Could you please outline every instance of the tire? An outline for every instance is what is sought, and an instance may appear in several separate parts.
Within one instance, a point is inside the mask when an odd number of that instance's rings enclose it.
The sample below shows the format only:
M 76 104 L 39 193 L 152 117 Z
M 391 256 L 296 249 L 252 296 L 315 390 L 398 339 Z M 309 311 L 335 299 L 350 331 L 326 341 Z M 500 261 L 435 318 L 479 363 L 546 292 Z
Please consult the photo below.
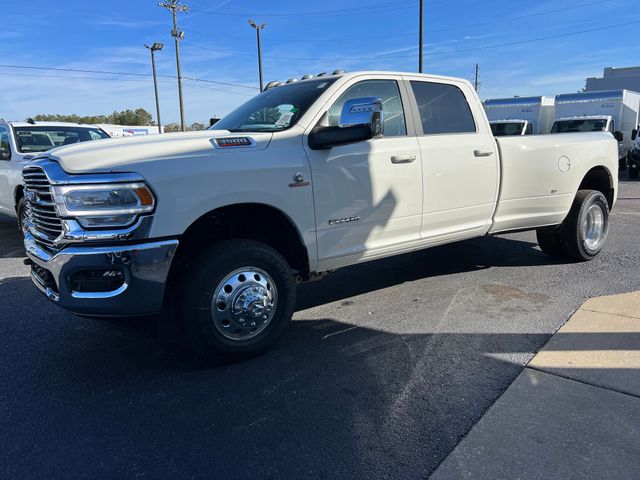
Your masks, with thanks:
M 559 226 L 549 226 L 536 229 L 536 235 L 538 244 L 543 253 L 556 258 L 564 256 L 565 252 L 560 237 Z
M 579 261 L 587 261 L 596 257 L 605 245 L 609 225 L 608 216 L 609 208 L 607 200 L 601 192 L 590 190 L 579 190 L 575 198 L 570 211 L 560 228 L 560 239 L 565 253 L 569 257 Z
M 24 230 L 24 225 L 26 209 L 26 203 L 24 197 L 21 197 L 17 204 L 16 211 L 17 215 L 18 229 L 24 234 L 25 228 Z
M 286 261 L 277 251 L 262 243 L 249 240 L 230 240 L 220 242 L 202 252 L 183 271 L 176 303 L 177 313 L 183 327 L 187 341 L 197 353 L 204 357 L 216 360 L 237 360 L 255 356 L 267 350 L 278 340 L 293 315 L 296 301 L 296 286 L 292 272 Z
M 640 169 L 636 168 L 629 167 L 629 178 L 634 178 L 632 179 L 638 178 L 639 170 Z

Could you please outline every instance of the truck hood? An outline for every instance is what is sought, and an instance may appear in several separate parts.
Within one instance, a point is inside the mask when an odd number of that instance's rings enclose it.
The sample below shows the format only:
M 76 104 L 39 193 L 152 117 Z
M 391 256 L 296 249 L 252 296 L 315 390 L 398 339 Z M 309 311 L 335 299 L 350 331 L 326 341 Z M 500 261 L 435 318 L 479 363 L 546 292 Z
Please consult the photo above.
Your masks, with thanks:
M 88 173 L 125 172 L 135 170 L 135 165 L 151 161 L 178 160 L 182 158 L 209 157 L 247 149 L 255 151 L 267 149 L 274 133 L 266 132 L 250 133 L 252 132 L 234 133 L 224 130 L 206 130 L 193 132 L 159 134 L 140 136 L 115 138 L 79 143 L 49 150 L 44 156 L 57 161 L 67 173 Z

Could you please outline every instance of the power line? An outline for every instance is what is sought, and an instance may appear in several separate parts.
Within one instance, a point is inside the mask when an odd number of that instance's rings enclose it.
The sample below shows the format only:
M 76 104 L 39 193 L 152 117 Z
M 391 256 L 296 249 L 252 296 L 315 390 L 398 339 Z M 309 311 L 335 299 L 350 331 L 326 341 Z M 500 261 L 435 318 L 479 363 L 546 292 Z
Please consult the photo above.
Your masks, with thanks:
M 466 52 L 504 47 L 514 46 L 547 40 L 561 38 L 593 32 L 611 29 L 640 23 L 640 19 L 633 21 L 598 27 L 572 32 L 541 37 L 518 41 L 466 48 L 459 50 L 453 50 L 437 52 L 425 52 L 424 56 L 432 56 L 447 55 Z M 296 60 L 319 61 L 348 61 L 371 60 L 380 60 L 396 58 L 414 58 L 416 54 L 404 55 L 399 55 L 396 53 L 387 53 L 374 56 L 350 57 L 285 57 L 264 55 L 264 58 L 268 58 L 278 60 Z M 252 54 L 241 52 L 237 52 L 189 43 L 191 47 L 215 51 L 237 56 L 253 56 Z M 418 48 L 415 46 L 411 46 L 406 49 L 413 49 Z
M 19 65 L 0 64 L 0 68 L 26 69 L 67 72 L 77 73 L 100 74 L 130 76 L 151 77 L 152 75 L 147 73 L 127 72 L 119 72 L 99 70 L 78 69 L 54 67 L 50 67 Z M 192 77 L 183 77 L 189 80 L 209 83 L 235 87 L 256 90 L 257 88 L 251 86 L 227 82 L 216 81 Z M 161 74 L 157 77 L 176 79 L 178 76 Z
M 127 82 L 140 83 L 146 83 L 148 79 L 142 79 L 118 78 L 118 79 L 102 77 L 90 77 L 84 76 L 62 75 L 37 74 L 17 73 L 4 73 L 1 75 L 8 76 L 28 77 L 37 78 L 55 78 L 91 81 Z M 189 81 L 186 85 L 203 89 L 225 93 L 251 97 L 255 94 L 216 88 L 200 84 L 204 80 L 194 79 L 187 77 L 183 77 L 183 79 Z M 171 85 L 174 83 L 167 81 L 160 81 L 159 83 L 166 85 Z
M 393 10 L 410 8 L 418 5 L 416 0 L 392 3 L 388 2 L 381 3 L 365 6 L 331 10 L 304 12 L 294 12 L 285 14 L 271 13 L 237 12 L 218 10 L 210 10 L 190 9 L 195 13 L 224 16 L 235 16 L 244 17 L 254 15 L 252 16 L 263 18 L 285 18 L 320 17 L 362 15 L 364 13 L 378 13 Z M 437 0 L 429 3 L 431 4 L 446 3 L 448 0 Z

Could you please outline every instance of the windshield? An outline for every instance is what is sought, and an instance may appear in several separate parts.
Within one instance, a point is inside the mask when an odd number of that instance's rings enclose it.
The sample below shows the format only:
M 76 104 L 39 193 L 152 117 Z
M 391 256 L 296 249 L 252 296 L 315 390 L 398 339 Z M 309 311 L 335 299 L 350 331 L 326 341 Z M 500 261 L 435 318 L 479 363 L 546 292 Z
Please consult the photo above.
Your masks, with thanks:
M 568 120 L 556 121 L 553 126 L 551 133 L 559 133 L 582 132 L 605 131 L 607 120 L 605 119 L 581 119 L 577 120 Z
M 494 136 L 503 136 L 522 135 L 523 129 L 525 124 L 522 122 L 510 122 L 508 123 L 490 123 L 491 130 Z
M 66 126 L 30 126 L 28 127 L 14 127 L 17 146 L 20 152 L 25 153 L 43 152 L 56 147 L 86 141 L 110 138 L 105 132 L 98 128 Z
M 242 105 L 215 124 L 209 129 L 216 130 L 228 130 L 234 132 L 267 132 L 284 130 L 292 126 L 330 85 L 334 82 L 335 78 L 306 80 L 268 89 Z

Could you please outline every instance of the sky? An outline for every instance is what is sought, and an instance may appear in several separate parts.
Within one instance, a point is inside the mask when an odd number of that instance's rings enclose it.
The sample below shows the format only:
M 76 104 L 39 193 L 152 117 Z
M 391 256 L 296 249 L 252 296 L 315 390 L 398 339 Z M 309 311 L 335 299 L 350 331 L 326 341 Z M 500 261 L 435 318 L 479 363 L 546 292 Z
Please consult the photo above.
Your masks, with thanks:
M 341 68 L 348 71 L 369 70 L 418 71 L 419 0 L 325 0 L 321 2 L 218 0 L 181 0 L 190 10 L 178 16 L 179 28 L 185 35 L 181 48 L 186 123 L 205 122 L 212 116 L 222 117 L 258 92 L 256 33 L 247 22 L 249 18 L 266 25 L 262 33 L 264 83 Z M 63 1 L 37 0 L 0 0 L 4 24 L 0 34 L 0 118 L 19 120 L 42 113 L 93 115 L 142 107 L 155 114 L 150 55 L 144 43 L 164 42 L 164 49 L 156 53 L 162 124 L 179 121 L 175 53 L 171 31 L 171 14 L 152 0 Z M 636 0 L 425 0 L 424 72 L 473 79 L 476 62 L 479 66 L 479 93 L 482 99 L 575 92 L 584 87 L 586 77 L 601 76 L 603 68 L 640 65 L 637 47 L 640 36 L 640 11 Z

